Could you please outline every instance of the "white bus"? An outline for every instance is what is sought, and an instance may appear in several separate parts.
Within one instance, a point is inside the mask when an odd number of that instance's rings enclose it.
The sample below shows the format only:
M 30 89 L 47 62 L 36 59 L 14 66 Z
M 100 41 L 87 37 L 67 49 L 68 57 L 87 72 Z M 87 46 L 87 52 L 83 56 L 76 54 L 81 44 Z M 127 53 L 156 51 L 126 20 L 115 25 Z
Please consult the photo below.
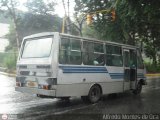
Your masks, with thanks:
M 130 90 L 137 94 L 141 93 L 142 85 L 146 85 L 145 71 L 140 51 L 138 47 L 112 42 L 80 37 L 54 32 L 46 32 L 28 36 L 24 38 L 21 47 L 17 63 L 16 91 L 24 92 L 32 94 L 37 94 L 38 96 L 42 96 L 66 99 L 70 97 L 77 96 L 81 97 L 83 100 L 87 100 L 93 103 L 97 102 L 103 94 L 104 95 L 114 93 L 118 93 Z

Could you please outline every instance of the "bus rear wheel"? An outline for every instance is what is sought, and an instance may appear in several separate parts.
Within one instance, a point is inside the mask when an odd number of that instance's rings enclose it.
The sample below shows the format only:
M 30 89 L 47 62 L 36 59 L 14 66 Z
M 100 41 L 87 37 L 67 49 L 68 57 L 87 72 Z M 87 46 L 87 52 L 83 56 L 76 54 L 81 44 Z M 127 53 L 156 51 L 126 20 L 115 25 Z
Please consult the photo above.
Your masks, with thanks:
M 91 87 L 88 95 L 88 99 L 90 103 L 94 103 L 98 102 L 101 97 L 101 93 L 102 95 L 101 90 L 101 88 L 97 85 L 95 85 Z

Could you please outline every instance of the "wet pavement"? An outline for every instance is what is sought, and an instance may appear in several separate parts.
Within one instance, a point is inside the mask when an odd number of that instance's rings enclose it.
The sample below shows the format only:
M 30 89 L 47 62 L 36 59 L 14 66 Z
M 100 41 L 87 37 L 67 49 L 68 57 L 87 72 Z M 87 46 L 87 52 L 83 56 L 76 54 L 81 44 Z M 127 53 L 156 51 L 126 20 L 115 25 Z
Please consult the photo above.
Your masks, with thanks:
M 6 76 L 0 74 L 0 120 L 2 119 L 1 116 L 3 115 L 4 119 L 6 114 L 9 120 L 10 119 L 16 119 L 14 120 L 21 119 L 29 119 L 34 120 L 45 119 L 52 119 L 54 120 L 59 119 L 68 120 L 72 119 L 74 120 L 76 119 L 81 120 L 82 118 L 87 120 L 98 119 L 106 119 L 106 116 L 103 115 L 113 115 L 118 114 L 116 115 L 125 114 L 137 114 L 135 115 L 144 114 L 148 114 L 150 115 L 150 119 L 160 119 L 160 116 L 156 116 L 156 115 L 160 115 L 160 78 L 151 78 L 147 80 L 148 84 L 149 85 L 143 86 L 143 88 L 142 93 L 139 95 L 135 95 L 129 92 L 123 93 L 122 93 L 115 95 L 104 96 L 98 103 L 92 104 L 83 103 L 80 98 L 71 98 L 70 102 L 67 102 L 56 99 L 48 98 L 39 98 L 35 96 L 37 95 L 31 95 L 24 93 L 16 92 L 14 86 L 15 88 L 15 78 Z M 107 118 L 109 119 L 113 117 L 114 116 Z M 118 118 L 120 116 L 116 116 L 118 120 Z

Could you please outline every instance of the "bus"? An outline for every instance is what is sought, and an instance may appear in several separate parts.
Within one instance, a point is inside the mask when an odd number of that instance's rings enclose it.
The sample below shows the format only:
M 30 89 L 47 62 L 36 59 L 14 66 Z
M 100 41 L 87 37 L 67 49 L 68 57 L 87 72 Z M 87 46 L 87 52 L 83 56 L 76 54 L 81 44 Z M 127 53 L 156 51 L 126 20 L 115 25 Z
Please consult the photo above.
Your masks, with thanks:
M 120 93 L 126 91 L 131 91 L 135 94 L 140 94 L 142 89 L 142 85 L 146 84 L 145 70 L 141 54 L 141 50 L 137 47 L 129 45 L 123 44 L 107 41 L 98 40 L 94 39 L 81 37 L 55 32 L 45 32 L 28 36 L 23 39 L 17 62 L 17 68 L 16 85 L 15 90 L 21 92 L 32 94 L 36 94 L 40 97 L 51 97 L 55 98 L 68 99 L 71 97 L 81 97 L 83 101 L 88 101 L 92 103 L 98 102 L 102 95 L 105 95 L 115 93 Z

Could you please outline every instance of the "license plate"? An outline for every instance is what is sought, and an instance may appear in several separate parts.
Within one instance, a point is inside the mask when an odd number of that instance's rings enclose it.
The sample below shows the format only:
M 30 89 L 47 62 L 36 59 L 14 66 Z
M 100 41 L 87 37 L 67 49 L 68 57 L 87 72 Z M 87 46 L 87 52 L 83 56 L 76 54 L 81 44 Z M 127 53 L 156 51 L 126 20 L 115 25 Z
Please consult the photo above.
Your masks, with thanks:
M 29 87 L 37 87 L 37 82 L 29 81 L 27 83 L 28 88 Z

